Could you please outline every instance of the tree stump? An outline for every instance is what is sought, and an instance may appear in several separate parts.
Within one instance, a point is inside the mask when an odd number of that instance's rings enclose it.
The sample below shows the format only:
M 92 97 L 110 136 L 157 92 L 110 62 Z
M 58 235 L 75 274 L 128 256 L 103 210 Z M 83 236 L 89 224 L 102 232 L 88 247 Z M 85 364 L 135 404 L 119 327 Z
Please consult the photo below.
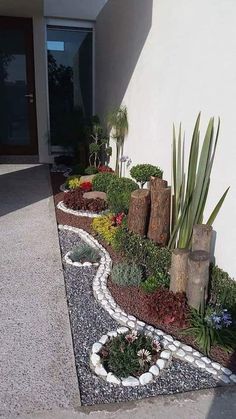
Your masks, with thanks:
M 171 192 L 171 188 L 163 188 L 157 189 L 156 187 L 152 189 L 151 185 L 151 211 L 148 230 L 148 238 L 158 244 L 163 246 L 167 244 L 169 239 L 170 229 L 170 212 Z
M 205 224 L 196 224 L 198 225 L 194 225 L 193 229 L 192 242 L 192 251 L 202 250 L 208 252 L 209 254 L 211 249 L 212 229 L 213 231 L 212 226 L 209 226 Z
M 150 180 L 150 185 L 151 197 L 151 201 L 154 201 L 156 196 L 160 189 L 163 189 L 168 187 L 168 185 L 167 181 L 164 180 L 156 177 L 151 177 Z
M 134 233 L 138 234 L 142 236 L 146 236 L 150 211 L 150 191 L 147 189 L 139 189 L 132 192 L 131 195 L 129 210 L 128 217 L 128 229 Z
M 171 267 L 170 292 L 171 291 L 175 293 L 180 292 L 186 292 L 187 285 L 188 279 L 188 259 L 190 251 L 187 249 L 178 249 L 178 248 L 173 251 L 172 250 Z
M 210 261 L 208 252 L 202 250 L 198 250 L 190 253 L 188 261 L 188 280 L 186 293 L 189 305 L 199 311 L 201 304 L 205 303 L 207 299 L 208 292 L 209 272 L 209 265 Z

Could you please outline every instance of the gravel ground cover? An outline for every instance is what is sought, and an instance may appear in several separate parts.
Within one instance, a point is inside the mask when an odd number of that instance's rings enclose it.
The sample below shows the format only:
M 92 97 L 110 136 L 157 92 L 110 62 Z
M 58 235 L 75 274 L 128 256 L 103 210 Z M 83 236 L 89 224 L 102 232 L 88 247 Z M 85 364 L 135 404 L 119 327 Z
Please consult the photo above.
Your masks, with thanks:
M 78 268 L 64 263 L 64 272 L 73 339 L 76 364 L 81 395 L 81 400 L 83 405 L 90 405 L 123 401 L 142 398 L 164 394 L 171 394 L 217 386 L 217 382 L 211 375 L 196 368 L 185 362 L 178 360 L 173 360 L 169 368 L 162 372 L 161 376 L 153 383 L 142 387 L 130 388 L 125 388 L 121 386 L 117 386 L 107 383 L 92 372 L 89 365 L 89 353 L 94 342 L 100 339 L 101 336 L 111 330 L 115 330 L 119 326 L 97 302 L 93 296 L 92 283 L 96 271 L 95 267 Z M 59 231 L 59 235 L 61 247 L 62 255 L 63 256 L 76 245 L 80 244 L 81 240 L 76 233 L 65 231 Z

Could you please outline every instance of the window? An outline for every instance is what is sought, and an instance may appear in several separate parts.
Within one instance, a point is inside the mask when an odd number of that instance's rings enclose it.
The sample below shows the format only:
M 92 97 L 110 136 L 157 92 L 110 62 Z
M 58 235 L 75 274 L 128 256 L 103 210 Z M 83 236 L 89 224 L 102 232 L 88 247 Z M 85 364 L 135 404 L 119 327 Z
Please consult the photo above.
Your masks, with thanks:
M 48 68 L 49 98 L 50 128 L 51 145 L 70 146 L 74 148 L 81 148 L 86 141 L 85 127 L 92 115 L 93 89 L 93 36 L 92 29 L 49 26 L 47 32 Z

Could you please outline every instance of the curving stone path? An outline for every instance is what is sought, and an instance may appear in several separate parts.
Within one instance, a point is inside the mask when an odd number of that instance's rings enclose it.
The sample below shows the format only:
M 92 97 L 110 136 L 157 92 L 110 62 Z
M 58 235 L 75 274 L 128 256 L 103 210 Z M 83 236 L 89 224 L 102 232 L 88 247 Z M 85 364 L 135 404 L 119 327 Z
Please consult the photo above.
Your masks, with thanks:
M 95 297 L 98 302 L 109 314 L 118 323 L 131 329 L 141 330 L 155 337 L 156 336 L 162 340 L 162 345 L 172 353 L 173 357 L 183 360 L 188 363 L 211 374 L 214 379 L 223 384 L 236 384 L 236 375 L 230 370 L 213 361 L 191 347 L 176 340 L 170 335 L 165 334 L 164 332 L 145 323 L 130 315 L 127 315 L 116 303 L 107 287 L 107 280 L 111 270 L 112 262 L 108 253 L 99 242 L 88 233 L 80 229 L 73 227 L 60 225 L 59 230 L 67 230 L 76 233 L 93 246 L 97 246 L 103 255 L 101 262 L 93 281 L 93 292 Z

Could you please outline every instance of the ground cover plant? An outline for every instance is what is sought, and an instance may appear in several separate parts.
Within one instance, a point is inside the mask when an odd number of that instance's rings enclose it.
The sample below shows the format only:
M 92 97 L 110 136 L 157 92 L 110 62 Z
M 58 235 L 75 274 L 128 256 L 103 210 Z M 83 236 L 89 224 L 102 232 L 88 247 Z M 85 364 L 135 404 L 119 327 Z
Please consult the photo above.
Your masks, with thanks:
M 86 262 L 95 263 L 99 262 L 99 261 L 101 257 L 97 249 L 92 247 L 89 245 L 85 243 L 83 243 L 78 247 L 74 248 L 70 254 L 70 259 L 74 262 L 78 262 L 82 263 Z
M 84 192 L 82 189 L 78 188 L 77 189 L 67 192 L 64 194 L 63 201 L 66 207 L 75 210 L 80 210 L 89 211 L 97 213 L 99 213 L 105 210 L 106 210 L 107 206 L 106 202 L 103 200 L 99 198 L 93 199 L 88 199 L 84 198 Z
M 114 265 L 114 266 L 111 273 L 111 278 L 114 283 L 121 286 L 129 286 L 140 285 L 143 279 L 143 275 L 142 271 L 139 266 L 134 263 L 122 262 Z
M 138 263 L 144 267 L 146 271 L 148 276 L 153 275 L 157 277 L 160 273 L 166 276 L 166 285 L 169 286 L 169 273 L 171 258 L 171 254 L 170 250 L 164 247 L 160 247 L 151 241 L 136 234 L 130 232 L 125 225 L 122 225 L 120 229 L 118 229 L 114 239 L 114 248 L 118 251 L 122 252 L 127 259 Z
M 152 164 L 139 164 L 135 166 L 133 166 L 130 170 L 130 174 L 133 179 L 135 179 L 136 182 L 141 184 L 141 188 L 143 188 L 144 184 L 149 181 L 151 176 L 155 177 L 162 178 L 163 172 L 159 167 L 151 165 Z
M 123 220 L 125 216 L 124 213 L 122 213 L 115 215 L 114 215 L 110 213 L 97 218 L 95 218 L 92 222 L 92 227 L 93 231 L 99 235 L 102 238 L 109 244 L 114 245 L 115 238 L 117 233 L 117 231 Z
M 109 244 L 113 244 L 117 229 L 117 226 L 114 225 L 114 217 L 112 214 L 108 214 L 103 216 L 96 218 L 92 221 L 92 228 L 94 232 L 98 234 Z
M 184 293 L 177 293 L 175 294 L 161 287 L 156 290 L 158 291 L 153 293 L 148 297 L 147 302 L 147 312 L 152 316 L 156 317 L 160 323 L 163 323 L 163 325 L 174 325 L 179 328 L 183 328 L 187 326 L 188 311 L 188 307 L 186 297 Z
M 125 378 L 131 376 L 138 377 L 149 370 L 150 367 L 155 364 L 161 351 L 161 346 L 159 342 L 150 337 L 144 335 L 135 331 L 130 331 L 124 334 L 120 334 L 116 337 L 112 337 L 103 347 L 99 354 L 101 356 L 102 362 L 106 370 L 112 373 L 119 378 Z
M 69 190 L 73 190 L 79 187 L 80 185 L 80 177 L 82 176 L 78 175 L 72 175 L 74 176 L 69 176 L 66 181 L 66 188 L 71 189 Z
M 232 312 L 235 317 L 236 315 L 236 281 L 230 278 L 228 274 L 217 266 L 212 266 L 210 272 L 210 304 L 216 306 L 222 306 Z

